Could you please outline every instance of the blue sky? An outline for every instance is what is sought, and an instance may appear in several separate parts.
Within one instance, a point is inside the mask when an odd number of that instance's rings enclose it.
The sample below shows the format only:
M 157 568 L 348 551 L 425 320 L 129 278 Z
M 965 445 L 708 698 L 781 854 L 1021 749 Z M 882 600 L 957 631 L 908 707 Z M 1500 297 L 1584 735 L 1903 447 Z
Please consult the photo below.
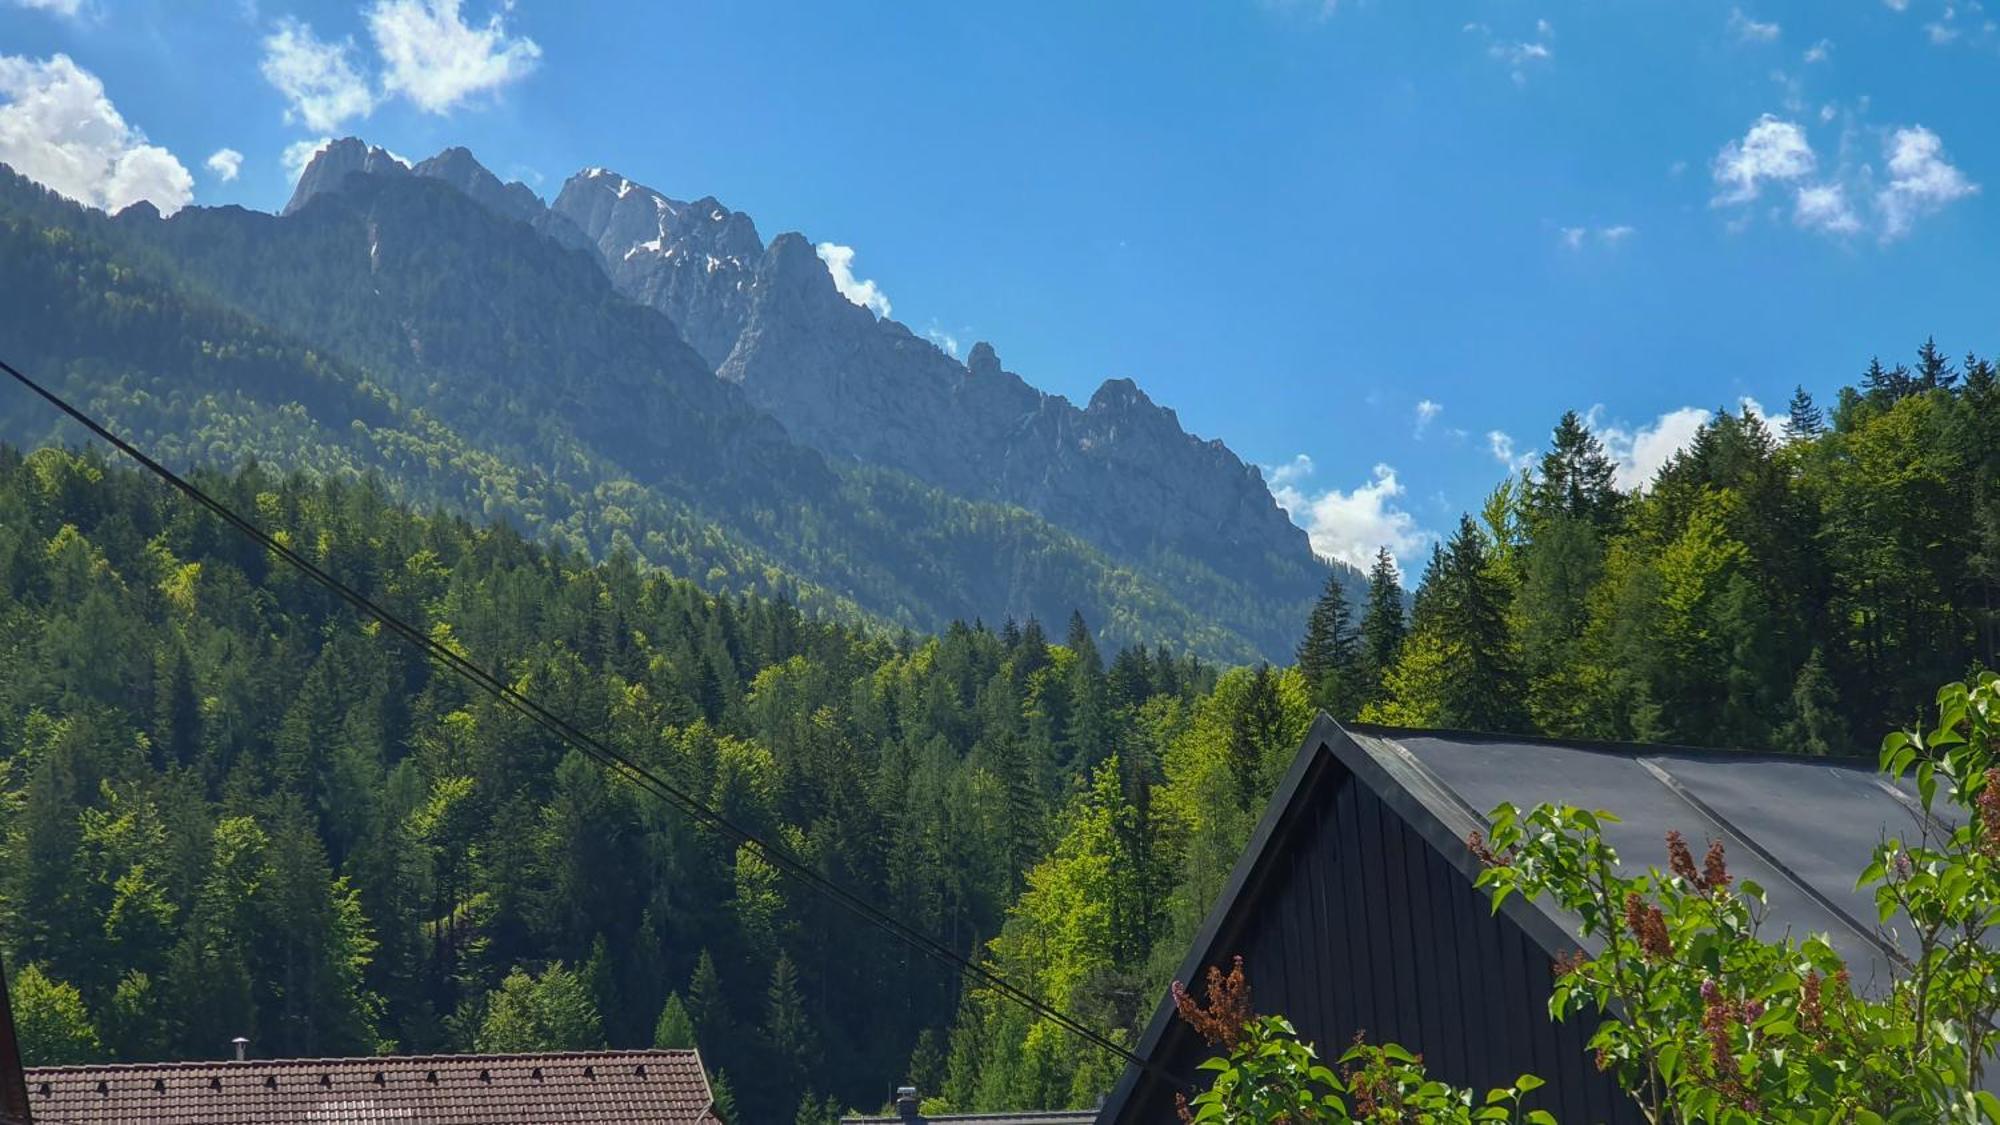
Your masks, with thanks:
M 992 340 L 1008 368 L 1081 403 L 1105 377 L 1132 376 L 1190 428 L 1273 470 L 1281 497 L 1326 551 L 1356 559 L 1386 541 L 1411 560 L 1538 443 L 1564 408 L 1587 409 L 1637 480 L 1689 433 L 1703 410 L 1749 398 L 1778 411 L 1797 382 L 1827 398 L 1875 353 L 1901 358 L 1930 333 L 1955 354 L 1991 348 L 2000 269 L 2000 33 L 1977 0 L 1339 0 L 1205 0 L 1201 4 L 581 4 L 539 0 L 241 0 L 0 0 L 0 158 L 86 201 L 282 205 L 298 153 L 322 136 L 354 133 L 414 159 L 463 143 L 496 171 L 551 193 L 577 168 L 602 164 L 680 198 L 711 194 L 755 216 L 766 237 L 791 228 L 852 250 L 851 266 L 912 328 L 956 341 Z

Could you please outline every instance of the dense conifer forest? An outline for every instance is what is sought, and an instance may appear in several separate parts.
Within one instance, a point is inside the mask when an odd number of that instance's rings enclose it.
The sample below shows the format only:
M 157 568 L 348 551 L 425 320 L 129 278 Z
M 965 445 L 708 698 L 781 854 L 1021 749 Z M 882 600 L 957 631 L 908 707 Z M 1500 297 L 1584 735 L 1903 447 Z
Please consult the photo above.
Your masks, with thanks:
M 1301 629 L 1295 666 L 1216 668 L 1164 646 L 1103 652 L 1084 619 L 958 624 L 932 637 L 812 618 L 779 597 L 715 595 L 614 552 L 604 561 L 448 515 L 412 513 L 378 485 L 245 468 L 205 483 L 310 558 L 551 707 L 867 896 L 1091 1025 L 1129 1037 L 1149 1014 L 1315 710 L 1384 723 L 1841 754 L 1914 714 L 1933 684 L 1992 662 L 2000 501 L 1994 368 L 1974 356 L 1953 364 L 1927 342 L 1913 367 L 1875 365 L 1825 413 L 1801 391 L 1784 419 L 1720 412 L 1644 491 L 1621 493 L 1606 454 L 1574 414 L 1561 420 L 1537 469 L 1505 483 L 1435 551 L 1409 604 L 1385 553 L 1359 606 L 1335 582 Z M 746 1120 L 822 1120 L 843 1106 L 874 1107 L 905 1080 L 954 1109 L 1088 1105 L 1116 1079 L 1116 1062 L 929 961 L 621 782 L 424 660 L 160 485 L 89 451 L 0 452 L 0 936 L 31 1061 L 218 1057 L 239 1033 L 268 1056 L 698 1043 Z

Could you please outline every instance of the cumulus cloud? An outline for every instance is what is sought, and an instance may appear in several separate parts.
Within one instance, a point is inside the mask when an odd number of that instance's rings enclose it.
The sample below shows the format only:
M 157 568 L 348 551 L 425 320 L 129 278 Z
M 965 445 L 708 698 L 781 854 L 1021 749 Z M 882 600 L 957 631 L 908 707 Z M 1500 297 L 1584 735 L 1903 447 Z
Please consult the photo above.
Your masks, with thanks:
M 237 179 L 244 158 L 242 152 L 226 147 L 217 150 L 209 156 L 205 162 L 205 167 L 224 183 Z
M 1906 11 L 1909 5 L 1909 0 L 1883 0 L 1884 5 L 1895 11 L 1900 12 Z
M 1765 183 L 1773 181 L 1795 181 L 1811 174 L 1818 164 L 1802 126 L 1767 113 L 1751 126 L 1744 137 L 1726 143 L 1712 162 L 1711 171 L 1719 192 L 1714 199 L 1715 205 L 1732 205 L 1750 202 L 1758 198 Z
M 15 5 L 26 9 L 47 11 L 64 16 L 73 17 L 79 14 L 83 7 L 83 0 L 12 0 Z
M 850 302 L 870 310 L 880 317 L 889 317 L 892 305 L 886 295 L 872 279 L 857 279 L 853 273 L 854 248 L 827 242 L 816 245 L 817 254 L 826 265 L 839 292 Z
M 1686 406 L 1662 413 L 1650 423 L 1633 426 L 1605 420 L 1603 407 L 1595 404 L 1585 415 L 1585 424 L 1599 439 L 1616 464 L 1614 481 L 1618 488 L 1629 491 L 1649 488 L 1661 470 L 1675 454 L 1689 445 L 1700 429 L 1715 416 L 1712 410 L 1691 406 Z M 1739 399 L 1737 407 L 1760 419 L 1768 418 L 1764 408 L 1756 399 L 1747 396 Z
M 1843 186 L 1835 183 L 1802 186 L 1797 191 L 1794 210 L 1794 221 L 1799 227 L 1831 234 L 1849 234 L 1859 230 L 1862 224 L 1850 206 Z
M 1895 130 L 1884 146 L 1889 180 L 1875 198 L 1883 218 L 1882 237 L 1887 240 L 1906 234 L 1917 217 L 1937 211 L 1952 202 L 1976 193 L 1980 188 L 1945 159 L 1941 139 L 1934 133 L 1920 125 Z
M 1423 399 L 1416 404 L 1414 413 L 1415 417 L 1414 433 L 1417 437 L 1421 438 L 1435 418 L 1442 412 L 1443 408 L 1441 404 L 1429 399 Z
M 1829 60 L 1833 47 L 1832 40 L 1823 38 L 1810 46 L 1803 54 L 1803 61 L 1809 64 L 1821 63 Z
M 315 156 L 332 143 L 332 138 L 323 136 L 318 138 L 296 141 L 289 145 L 283 150 L 280 159 L 290 181 L 296 182 Z
M 308 24 L 286 18 L 265 39 L 260 69 L 265 79 L 287 99 L 286 120 L 320 132 L 338 131 L 347 120 L 367 116 L 375 106 L 375 96 L 351 57 L 354 48 L 350 39 L 335 43 L 320 40 Z
M 1532 466 L 1538 458 L 1535 451 L 1517 451 L 1515 440 L 1511 435 L 1497 429 L 1488 432 L 1487 437 L 1489 450 L 1498 462 L 1504 465 L 1512 472 L 1519 472 Z
M 541 47 L 531 39 L 509 35 L 501 12 L 494 12 L 482 26 L 469 25 L 462 16 L 460 0 L 378 0 L 368 14 L 369 30 L 384 63 L 383 87 L 389 93 L 403 95 L 422 110 L 443 115 L 467 100 L 495 92 L 531 72 L 541 57 Z
M 960 341 L 954 334 L 949 331 L 933 325 L 925 331 L 925 335 L 934 344 L 956 360 L 960 355 Z
M 1762 22 L 1748 16 L 1739 8 L 1732 8 L 1727 25 L 1731 34 L 1740 42 L 1773 42 L 1781 36 L 1781 26 L 1775 22 Z
M 1365 569 L 1371 564 L 1378 549 L 1386 546 L 1399 561 L 1411 559 L 1434 538 L 1417 524 L 1416 518 L 1395 503 L 1405 493 L 1393 466 L 1375 464 L 1369 481 L 1347 491 L 1336 488 L 1314 494 L 1310 488 L 1316 468 L 1310 457 L 1300 453 L 1290 463 L 1265 469 L 1274 499 L 1305 530 L 1316 553 Z
M 0 159 L 21 174 L 79 202 L 114 212 L 143 199 L 152 202 L 164 214 L 177 210 L 192 200 L 193 176 L 168 149 L 150 144 L 142 132 L 128 124 L 106 95 L 102 82 L 61 53 L 44 60 L 0 55 Z

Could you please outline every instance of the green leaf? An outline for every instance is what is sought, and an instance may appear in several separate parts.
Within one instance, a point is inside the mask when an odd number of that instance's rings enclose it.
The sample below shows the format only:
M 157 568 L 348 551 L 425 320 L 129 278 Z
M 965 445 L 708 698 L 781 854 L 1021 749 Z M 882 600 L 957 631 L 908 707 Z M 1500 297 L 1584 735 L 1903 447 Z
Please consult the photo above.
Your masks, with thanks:
M 1515 1085 L 1517 1089 L 1524 1093 L 1540 1088 L 1546 1084 L 1544 1080 L 1532 1074 L 1522 1074 L 1517 1078 Z

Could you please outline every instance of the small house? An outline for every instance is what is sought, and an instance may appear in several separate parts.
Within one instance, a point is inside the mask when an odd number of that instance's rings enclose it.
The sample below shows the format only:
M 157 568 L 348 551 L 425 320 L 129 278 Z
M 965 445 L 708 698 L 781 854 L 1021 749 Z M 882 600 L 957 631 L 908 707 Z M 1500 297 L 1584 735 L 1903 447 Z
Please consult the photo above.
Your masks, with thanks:
M 1885 987 L 1900 951 L 1875 922 L 1873 895 L 1855 883 L 1884 834 L 1904 834 L 1922 813 L 1912 793 L 1878 775 L 1873 762 L 1340 725 L 1324 716 L 1313 726 L 1177 974 L 1192 986 L 1207 969 L 1243 956 L 1256 1011 L 1285 1013 L 1325 1057 L 1337 1057 L 1358 1033 L 1421 1053 L 1433 1077 L 1483 1091 L 1529 1072 L 1548 1081 L 1534 1102 L 1566 1122 L 1639 1122 L 1638 1110 L 1594 1064 L 1585 1046 L 1595 1026 L 1579 1017 L 1556 1023 L 1547 1012 L 1556 958 L 1579 948 L 1576 924 L 1551 906 L 1510 898 L 1497 913 L 1474 882 L 1480 865 L 1465 843 L 1495 805 L 1563 802 L 1620 816 L 1604 833 L 1628 866 L 1666 865 L 1665 833 L 1678 829 L 1693 845 L 1720 838 L 1732 873 L 1763 885 L 1769 898 L 1768 934 L 1826 934 L 1862 989 Z M 1129 1066 L 1098 1117 L 1102 1125 L 1164 1125 L 1175 1120 L 1175 1084 L 1212 1053 L 1163 996 L 1138 1048 L 1150 1067 Z

